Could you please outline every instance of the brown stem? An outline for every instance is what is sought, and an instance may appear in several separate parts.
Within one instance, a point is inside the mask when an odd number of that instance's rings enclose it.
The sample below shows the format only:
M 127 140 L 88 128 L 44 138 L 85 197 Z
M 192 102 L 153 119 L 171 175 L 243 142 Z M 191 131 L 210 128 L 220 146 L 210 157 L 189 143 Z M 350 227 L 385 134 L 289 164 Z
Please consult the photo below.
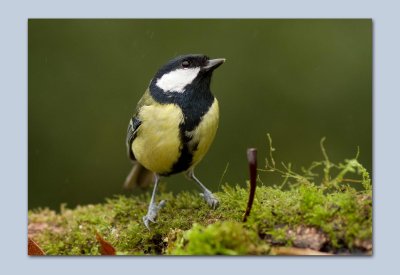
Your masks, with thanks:
M 250 178 L 250 189 L 248 202 L 246 211 L 243 217 L 243 222 L 246 222 L 251 210 L 253 204 L 255 193 L 256 188 L 257 168 L 257 149 L 255 148 L 251 148 L 247 149 L 247 158 L 249 166 Z
M 283 247 L 274 247 L 271 249 L 273 254 L 278 255 L 287 255 L 285 256 L 302 255 L 321 256 L 325 256 L 334 255 L 330 253 L 322 252 L 318 251 L 307 248 L 284 247 Z

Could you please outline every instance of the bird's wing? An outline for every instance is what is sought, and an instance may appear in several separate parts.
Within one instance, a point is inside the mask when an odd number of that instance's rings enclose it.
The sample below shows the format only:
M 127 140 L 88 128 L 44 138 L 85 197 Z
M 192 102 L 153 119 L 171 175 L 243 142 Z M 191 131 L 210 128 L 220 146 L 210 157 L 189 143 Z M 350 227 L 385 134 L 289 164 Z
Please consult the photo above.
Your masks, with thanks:
M 132 143 L 136 137 L 137 131 L 141 123 L 141 122 L 135 115 L 130 121 L 129 125 L 128 125 L 126 141 L 128 155 L 131 160 L 136 160 L 131 148 L 132 144 Z
M 131 119 L 128 126 L 127 132 L 126 143 L 128 155 L 129 156 L 131 160 L 135 160 L 135 157 L 132 151 L 132 144 L 134 140 L 136 137 L 138 129 L 140 126 L 142 122 L 139 117 L 139 112 L 142 107 L 148 105 L 146 106 L 151 105 L 154 101 L 151 96 L 148 89 L 147 89 L 143 96 L 142 97 L 139 101 L 136 108 L 136 112 L 134 116 Z

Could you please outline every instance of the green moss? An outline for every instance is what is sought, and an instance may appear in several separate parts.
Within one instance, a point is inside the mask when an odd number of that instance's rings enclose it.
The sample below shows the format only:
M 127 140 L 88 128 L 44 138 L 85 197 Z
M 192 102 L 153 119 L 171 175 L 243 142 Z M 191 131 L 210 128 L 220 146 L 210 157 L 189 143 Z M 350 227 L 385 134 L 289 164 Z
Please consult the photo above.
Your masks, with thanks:
M 356 158 L 337 164 L 330 162 L 323 148 L 325 160 L 311 164 L 309 168 L 303 168 L 301 173 L 292 172 L 290 165 L 283 164 L 281 168 L 276 167 L 271 152 L 266 167 L 260 172 L 278 174 L 283 177 L 283 181 L 273 186 L 258 185 L 252 210 L 247 222 L 241 223 L 248 198 L 248 189 L 237 186 L 224 185 L 221 192 L 214 194 L 220 199 L 220 207 L 216 210 L 211 210 L 197 193 L 182 192 L 175 196 L 171 193 L 163 192 L 157 198 L 167 200 L 166 207 L 160 212 L 157 223 L 152 225 L 152 231 L 148 231 L 141 221 L 146 212 L 150 196 L 117 196 L 101 204 L 81 206 L 71 209 L 62 206 L 59 213 L 46 209 L 37 209 L 28 212 L 30 235 L 48 255 L 99 255 L 100 251 L 96 239 L 96 232 L 100 233 L 104 239 L 111 243 L 121 255 L 165 254 L 206 255 L 225 254 L 230 255 L 269 254 L 273 246 L 288 246 L 307 247 L 333 253 L 371 253 L 372 245 L 372 188 L 369 174 Z
M 246 229 L 242 223 L 226 221 L 228 222 L 217 222 L 207 226 L 203 226 L 195 223 L 192 228 L 184 233 L 176 242 L 175 249 L 170 252 L 171 254 L 182 255 L 252 255 L 269 254 L 269 246 L 259 238 L 256 232 Z

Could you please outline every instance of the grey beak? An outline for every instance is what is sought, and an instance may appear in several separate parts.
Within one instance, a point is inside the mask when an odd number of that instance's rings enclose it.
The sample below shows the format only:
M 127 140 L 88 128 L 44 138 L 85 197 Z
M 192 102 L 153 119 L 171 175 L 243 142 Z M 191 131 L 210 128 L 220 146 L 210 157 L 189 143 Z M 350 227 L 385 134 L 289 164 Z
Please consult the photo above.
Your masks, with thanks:
M 202 68 L 203 70 L 208 71 L 216 69 L 218 67 L 223 64 L 226 60 L 225 58 L 219 58 L 215 59 L 212 59 L 208 61 L 207 65 Z

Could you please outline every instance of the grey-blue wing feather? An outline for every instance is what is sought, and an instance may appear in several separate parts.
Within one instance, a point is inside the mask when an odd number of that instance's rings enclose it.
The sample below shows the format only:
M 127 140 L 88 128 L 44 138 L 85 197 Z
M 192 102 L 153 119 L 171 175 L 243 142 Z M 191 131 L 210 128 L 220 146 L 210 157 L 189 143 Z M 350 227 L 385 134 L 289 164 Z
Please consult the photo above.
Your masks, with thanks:
M 144 188 L 148 187 L 152 182 L 154 177 L 154 173 L 148 170 L 139 163 L 136 159 L 134 154 L 132 150 L 132 144 L 135 139 L 137 135 L 138 129 L 142 123 L 135 115 L 131 120 L 128 126 L 126 142 L 127 146 L 128 156 L 132 160 L 133 164 L 131 171 L 128 175 L 123 186 L 127 189 L 131 189 L 137 186 Z
M 128 155 L 131 160 L 136 160 L 133 152 L 132 151 L 132 144 L 135 138 L 136 138 L 137 132 L 138 129 L 141 124 L 141 122 L 138 118 L 134 117 L 130 120 L 129 126 L 128 124 L 127 135 L 126 139 L 127 151 Z

